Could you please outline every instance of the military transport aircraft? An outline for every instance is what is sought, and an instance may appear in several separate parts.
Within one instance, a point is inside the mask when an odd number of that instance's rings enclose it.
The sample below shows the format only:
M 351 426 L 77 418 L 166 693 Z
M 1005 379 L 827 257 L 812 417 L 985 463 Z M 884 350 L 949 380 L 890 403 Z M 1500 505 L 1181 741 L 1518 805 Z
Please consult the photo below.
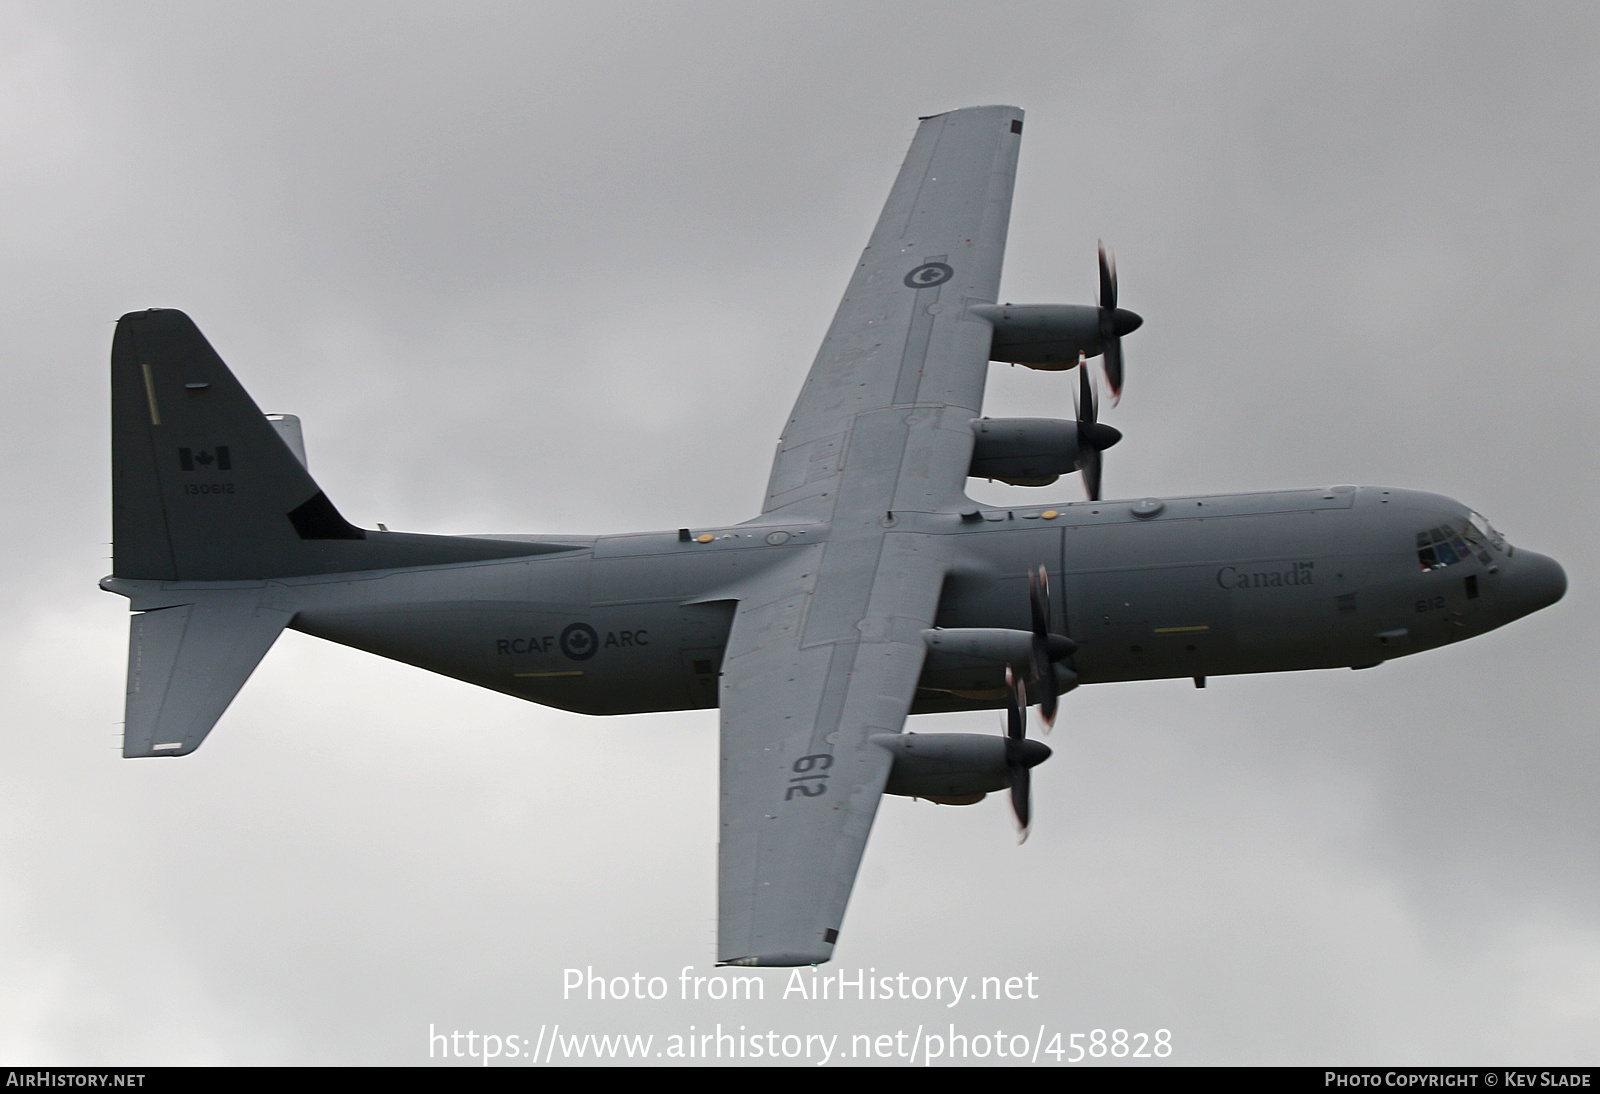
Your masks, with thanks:
M 1029 770 L 1050 752 L 1025 734 L 1030 696 L 1048 722 L 1060 694 L 1084 683 L 1371 665 L 1483 633 L 1559 600 L 1567 578 L 1554 560 L 1512 547 L 1481 517 L 1445 496 L 1356 486 L 1113 502 L 1100 499 L 1101 455 L 1121 434 L 1101 423 L 1086 358 L 1096 358 L 1114 395 L 1123 389 L 1121 341 L 1141 320 L 1116 305 L 1116 273 L 1103 251 L 1098 306 L 996 304 L 1023 112 L 997 105 L 925 117 L 782 434 L 760 515 L 738 525 L 603 536 L 439 536 L 356 528 L 308 474 L 297 419 L 264 415 L 185 314 L 157 309 L 123 316 L 113 343 L 114 574 L 100 584 L 132 601 L 124 757 L 183 756 L 195 750 L 286 626 L 538 703 L 593 715 L 721 707 L 720 962 L 735 965 L 801 965 L 829 960 L 881 794 L 904 794 L 960 805 L 1005 789 L 1026 832 Z M 1076 373 L 1077 420 L 983 418 L 981 401 L 991 360 Z M 963 489 L 973 476 L 1039 487 L 1081 471 L 1089 501 L 997 507 L 973 503 Z M 1008 708 L 1005 734 L 903 733 L 908 713 Z

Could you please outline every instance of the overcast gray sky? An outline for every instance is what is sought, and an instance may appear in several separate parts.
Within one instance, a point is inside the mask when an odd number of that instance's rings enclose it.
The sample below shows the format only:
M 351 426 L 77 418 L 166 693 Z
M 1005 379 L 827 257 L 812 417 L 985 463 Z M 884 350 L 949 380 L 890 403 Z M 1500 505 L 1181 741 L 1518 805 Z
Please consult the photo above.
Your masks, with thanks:
M 5 320 L 4 754 L 0 770 L 0 1060 L 11 1063 L 427 1063 L 429 1031 L 681 1034 L 714 1026 L 851 1036 L 957 1023 L 957 1031 L 1171 1030 L 1175 1063 L 1600 1062 L 1600 757 L 1595 720 L 1596 449 L 1600 14 L 1589 4 L 615 3 L 50 3 L 0 2 L 0 304 Z M 1563 603 L 1489 636 L 1372 670 L 1110 685 L 1071 694 L 1036 785 L 1033 839 L 1017 848 L 1003 800 L 959 810 L 888 798 L 880 812 L 833 967 L 972 977 L 1036 974 L 1038 1000 L 981 1004 L 799 1002 L 771 972 L 764 1003 L 562 1001 L 563 969 L 670 977 L 715 959 L 715 712 L 591 719 L 536 707 L 292 633 L 282 638 L 199 754 L 171 764 L 118 758 L 127 611 L 93 584 L 109 567 L 107 352 L 116 316 L 153 305 L 187 310 L 265 409 L 303 416 L 312 471 L 351 520 L 429 532 L 602 532 L 737 522 L 755 513 L 777 434 L 921 114 L 998 101 L 1028 110 L 1003 299 L 1092 302 L 1096 238 L 1116 248 L 1124 305 L 1143 313 L 1105 482 L 1112 497 L 1364 482 L 1437 490 L 1481 510 L 1517 544 L 1558 557 L 1572 584 Z M 989 413 L 1069 415 L 1070 388 L 1058 377 L 995 367 Z M 988 714 L 926 720 L 919 729 L 993 730 Z M 1072 479 L 1028 498 L 1077 497 Z

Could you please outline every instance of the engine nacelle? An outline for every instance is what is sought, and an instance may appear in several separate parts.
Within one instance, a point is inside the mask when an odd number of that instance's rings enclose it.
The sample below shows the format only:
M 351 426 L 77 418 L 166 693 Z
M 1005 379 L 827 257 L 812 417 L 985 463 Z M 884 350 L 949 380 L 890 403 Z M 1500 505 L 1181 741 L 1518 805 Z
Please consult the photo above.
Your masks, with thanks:
M 989 321 L 994 329 L 989 360 L 1021 364 L 1039 370 L 1058 371 L 1076 367 L 1080 356 L 1091 357 L 1101 354 L 1100 308 L 1088 305 L 973 305 L 968 313 Z M 1119 307 L 1114 314 L 1118 336 L 1126 335 L 1142 325 L 1142 318 L 1135 313 Z
M 1000 628 L 933 628 L 922 631 L 922 636 L 928 648 L 923 670 L 925 675 L 930 672 L 955 671 L 978 667 L 1024 666 L 1030 663 L 1032 654 L 1032 633 L 1023 630 Z
M 869 740 L 890 752 L 894 762 L 885 790 L 888 794 L 926 798 L 948 804 L 970 804 L 993 792 L 1009 788 L 1005 738 L 998 735 L 955 733 L 920 734 L 914 733 L 892 734 L 874 734 Z M 1041 742 L 1025 739 L 1018 742 L 1021 762 L 1031 768 L 1049 757 L 1052 751 Z
M 1043 486 L 1079 469 L 1079 430 L 1076 422 L 1041 418 L 982 418 L 971 421 L 975 437 L 972 461 L 968 473 L 971 477 L 994 479 L 1018 486 Z
M 949 692 L 965 699 L 1002 699 L 1006 695 L 1005 668 L 1012 665 L 1015 675 L 1027 678 L 1032 666 L 1032 634 L 1026 631 L 1000 628 L 936 628 L 921 632 L 928 649 L 918 684 L 919 688 Z M 1057 694 L 1070 690 L 1078 684 L 1076 674 L 1056 662 L 1070 655 L 1077 645 L 1063 635 L 1051 634 L 1047 640 Z

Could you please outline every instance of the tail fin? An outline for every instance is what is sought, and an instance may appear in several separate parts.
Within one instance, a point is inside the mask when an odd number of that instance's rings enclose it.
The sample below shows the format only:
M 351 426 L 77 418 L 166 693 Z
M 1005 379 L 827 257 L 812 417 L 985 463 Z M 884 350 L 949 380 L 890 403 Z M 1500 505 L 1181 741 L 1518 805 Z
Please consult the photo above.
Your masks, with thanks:
M 266 418 L 186 315 L 170 309 L 125 315 L 119 322 L 112 350 L 114 575 L 101 586 L 132 598 L 124 757 L 182 756 L 196 749 L 293 616 L 293 608 L 267 579 L 326 573 L 435 565 L 572 550 L 570 545 L 365 531 L 348 523 L 309 476 L 301 451 L 290 448 L 299 430 Z M 222 587 L 172 583 L 230 582 Z
M 345 520 L 191 321 L 180 311 L 155 309 L 126 315 L 119 321 L 112 349 L 114 575 L 120 578 L 174 581 L 231 581 L 439 564 L 530 555 L 563 548 L 557 546 L 472 538 L 364 531 Z

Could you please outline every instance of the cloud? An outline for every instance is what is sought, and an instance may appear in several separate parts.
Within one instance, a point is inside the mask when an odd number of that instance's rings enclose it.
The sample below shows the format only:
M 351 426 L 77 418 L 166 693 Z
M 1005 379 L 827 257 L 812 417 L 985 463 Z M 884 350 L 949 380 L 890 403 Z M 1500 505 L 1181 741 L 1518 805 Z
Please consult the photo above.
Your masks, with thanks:
M 1591 1059 L 1597 1008 L 1590 582 L 1595 258 L 1595 19 L 1577 8 L 1513 17 L 1496 9 L 1003 5 L 868 5 L 26 5 L 0 57 L 0 278 L 7 302 L 6 764 L 0 775 L 0 1014 L 5 1057 L 32 1063 L 418 1063 L 429 1024 L 533 1038 L 542 1026 L 668 1034 L 710 1022 L 873 1034 L 940 1019 L 922 1005 L 581 1005 L 558 998 L 565 968 L 709 974 L 714 934 L 715 719 L 708 711 L 597 720 L 541 709 L 294 634 L 280 642 L 199 754 L 171 765 L 117 759 L 125 612 L 92 586 L 108 568 L 105 360 L 114 317 L 153 304 L 188 310 L 266 409 L 302 414 L 318 481 L 352 518 L 422 531 L 604 532 L 740 521 L 754 512 L 775 439 L 920 114 L 982 102 L 1015 101 L 1029 112 L 1003 292 L 1015 301 L 1091 300 L 1096 238 L 1116 246 L 1125 304 L 1141 312 L 1106 487 L 1133 496 L 1378 481 L 1459 495 L 1526 547 L 1560 557 L 1573 587 L 1561 605 L 1492 635 L 1376 670 L 1086 688 L 1066 699 L 1055 759 L 1038 770 L 1035 836 L 1016 849 L 999 801 L 964 810 L 886 801 L 847 920 L 837 965 L 922 974 L 1039 975 L 1045 998 L 982 1012 L 1027 1030 L 1171 1029 L 1176 1062 L 1538 1062 Z M 987 413 L 1065 415 L 1071 394 L 1054 376 L 995 368 Z M 986 733 L 994 719 L 974 714 L 932 724 Z M 980 484 L 975 497 L 1043 497 Z

